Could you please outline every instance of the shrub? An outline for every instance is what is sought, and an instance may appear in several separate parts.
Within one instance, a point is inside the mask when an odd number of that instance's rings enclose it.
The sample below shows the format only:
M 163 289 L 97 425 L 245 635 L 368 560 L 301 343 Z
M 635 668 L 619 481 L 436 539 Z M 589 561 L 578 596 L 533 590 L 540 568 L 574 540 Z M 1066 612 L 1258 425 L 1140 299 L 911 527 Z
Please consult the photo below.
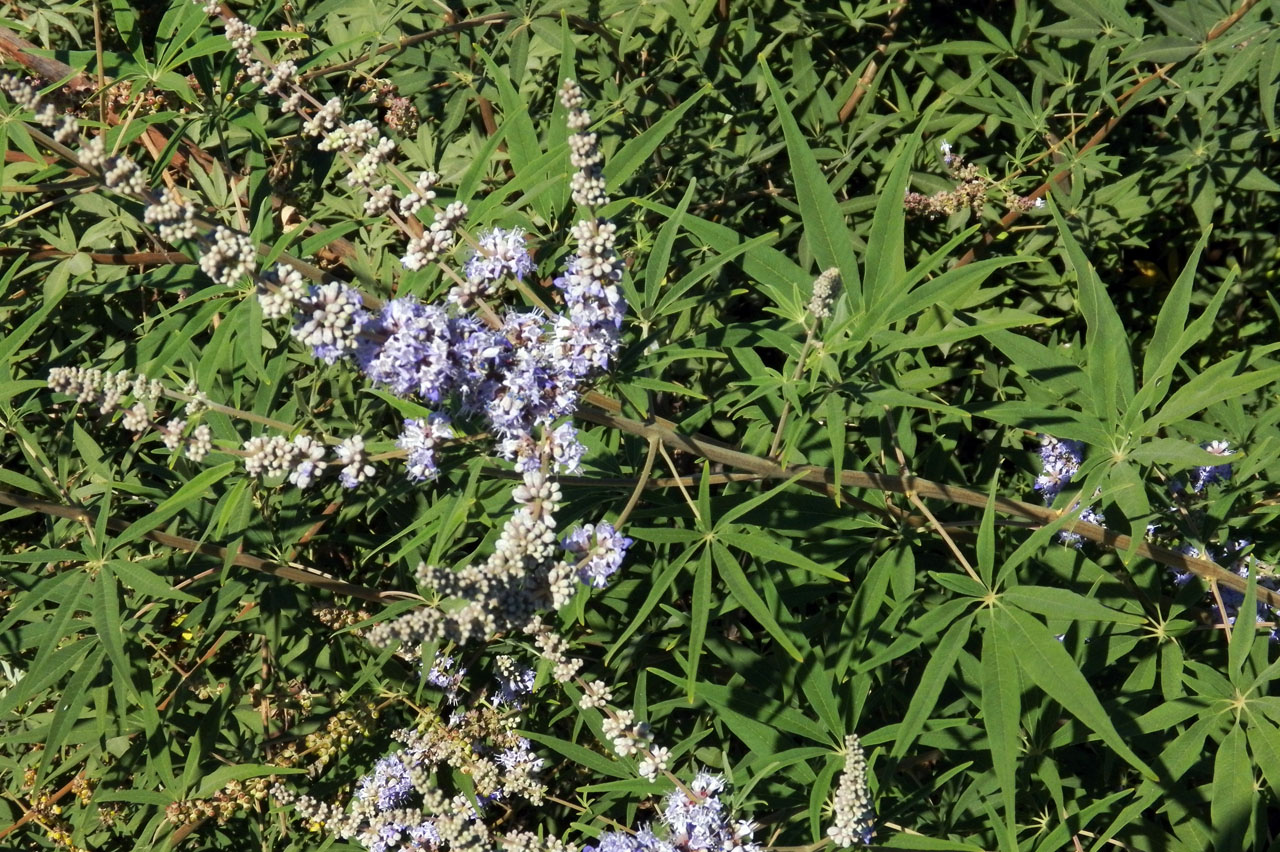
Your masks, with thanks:
M 4 247 L 0 394 L 4 576 L 0 838 L 20 849 L 284 848 L 789 852 L 870 845 L 916 849 L 1269 848 L 1280 750 L 1275 680 L 1277 389 L 1275 276 L 1277 31 L 1272 7 L 1187 0 L 1141 12 L 1077 0 L 963 10 L 948 4 L 602 4 L 477 8 L 355 2 L 96 5 L 17 1 L 5 46 Z

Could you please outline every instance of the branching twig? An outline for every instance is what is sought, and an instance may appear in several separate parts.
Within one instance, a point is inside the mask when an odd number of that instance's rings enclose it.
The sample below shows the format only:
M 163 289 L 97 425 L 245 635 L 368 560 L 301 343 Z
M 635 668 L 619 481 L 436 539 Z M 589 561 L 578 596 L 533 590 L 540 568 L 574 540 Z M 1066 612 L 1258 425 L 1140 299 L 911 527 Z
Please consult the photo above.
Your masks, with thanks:
M 620 403 L 596 393 L 586 395 L 588 405 L 579 409 L 578 416 L 585 420 L 648 439 L 655 436 L 666 446 L 769 479 L 792 479 L 821 484 L 828 488 L 843 487 L 905 494 L 909 489 L 922 498 L 935 499 L 984 509 L 989 503 L 987 495 L 968 489 L 913 477 L 909 479 L 868 472 L 844 470 L 837 481 L 832 469 L 813 466 L 793 466 L 785 468 L 772 461 L 747 454 L 710 439 L 680 433 L 676 424 L 658 417 L 644 423 L 620 415 Z M 1247 590 L 1244 579 L 1209 560 L 1193 557 L 1146 542 L 1134 542 L 1131 537 L 1095 524 L 1075 519 L 1062 528 L 1093 542 L 1121 552 L 1133 550 L 1136 554 L 1181 571 L 1190 571 L 1205 580 L 1215 580 L 1222 585 L 1241 592 Z M 996 495 L 993 506 L 998 513 L 1024 518 L 1044 527 L 1061 519 L 1061 511 Z M 1274 608 L 1280 608 L 1280 594 L 1260 587 L 1257 591 L 1259 599 Z

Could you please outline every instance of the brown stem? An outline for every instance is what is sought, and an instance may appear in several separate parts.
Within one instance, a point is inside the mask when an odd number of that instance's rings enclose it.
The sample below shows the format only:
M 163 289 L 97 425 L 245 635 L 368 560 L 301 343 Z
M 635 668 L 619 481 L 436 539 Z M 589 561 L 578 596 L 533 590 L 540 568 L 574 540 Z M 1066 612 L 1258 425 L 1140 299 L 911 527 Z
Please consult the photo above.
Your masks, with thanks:
M 282 565 L 243 553 L 231 554 L 226 548 L 158 531 L 151 531 L 142 535 L 146 539 L 186 552 L 200 553 L 224 562 L 271 575 L 286 581 L 328 590 L 333 593 L 384 604 L 397 600 L 419 598 L 415 594 L 399 591 L 382 591 L 345 582 L 311 569 Z M 0 504 L 49 515 L 78 521 L 91 528 L 96 524 L 96 517 L 84 508 L 51 503 L 6 491 L 0 491 Z M 129 527 L 129 522 L 113 518 L 107 521 L 108 528 L 120 531 Z
M 849 120 L 860 101 L 869 89 L 879 67 L 879 60 L 886 54 L 888 47 L 895 35 L 902 14 L 906 9 L 907 0 L 900 0 L 892 11 L 884 31 L 863 73 L 858 80 L 853 91 L 838 113 L 839 122 L 843 124 Z
M 817 483 L 831 489 L 841 487 L 906 494 L 980 508 L 988 506 L 988 495 L 976 491 L 922 479 L 909 475 L 896 476 L 862 471 L 842 470 L 838 483 L 831 469 L 814 466 L 792 466 L 786 468 L 772 461 L 741 452 L 714 440 L 681 434 L 675 423 L 655 417 L 646 423 L 620 416 L 621 405 L 595 392 L 586 395 L 585 400 L 591 407 L 581 407 L 577 415 L 582 419 L 647 439 L 656 437 L 663 445 L 766 478 Z M 1063 530 L 1075 533 L 1085 539 L 1120 552 L 1132 551 L 1166 566 L 1193 573 L 1207 581 L 1213 581 L 1243 593 L 1248 581 L 1212 562 L 1145 542 L 1134 543 L 1132 538 L 1104 527 L 1076 519 L 1063 526 Z M 996 495 L 993 506 L 998 513 L 1024 518 L 1044 527 L 1059 520 L 1064 512 Z M 1280 608 L 1280 593 L 1258 587 L 1258 598 L 1273 608 Z
M 95 262 L 104 265 L 151 266 L 192 263 L 193 261 L 181 252 L 81 252 Z M 30 261 L 71 257 L 77 253 L 46 247 L 30 249 L 19 246 L 0 246 L 0 257 L 10 257 L 25 254 Z

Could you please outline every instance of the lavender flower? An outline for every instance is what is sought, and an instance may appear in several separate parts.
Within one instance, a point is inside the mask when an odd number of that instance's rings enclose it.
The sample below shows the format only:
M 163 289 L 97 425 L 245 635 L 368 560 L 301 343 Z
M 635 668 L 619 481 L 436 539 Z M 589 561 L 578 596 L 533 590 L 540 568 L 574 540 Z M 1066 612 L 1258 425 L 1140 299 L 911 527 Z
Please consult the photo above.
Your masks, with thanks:
M 374 773 L 363 777 L 360 782 L 356 794 L 357 798 L 366 801 L 376 801 L 377 808 L 384 811 L 406 806 L 409 802 L 414 790 L 408 767 L 394 755 L 381 758 L 375 765 Z
M 581 581 L 596 588 L 606 588 L 609 579 L 620 567 L 627 551 L 633 542 L 631 538 L 621 535 L 609 522 L 596 525 L 588 525 L 572 530 L 562 543 L 567 551 L 585 559 L 578 570 Z
M 613 831 L 602 833 L 596 846 L 583 847 L 585 852 L 760 852 L 761 847 L 751 839 L 757 826 L 749 820 L 735 819 L 718 797 L 725 787 L 724 778 L 704 773 L 696 777 L 689 785 L 689 793 L 677 789 L 665 799 L 657 832 L 653 826 L 644 826 L 633 835 Z
M 1077 533 L 1064 530 L 1058 533 L 1058 538 L 1061 543 L 1079 549 L 1083 547 L 1084 538 Z M 1085 507 L 1081 513 L 1080 520 L 1084 522 L 1100 526 L 1105 526 L 1105 518 L 1091 507 Z
M 435 452 L 440 442 L 453 438 L 454 434 L 448 417 L 442 414 L 432 414 L 424 421 L 408 418 L 404 423 L 404 428 L 397 442 L 398 447 L 407 451 L 406 461 L 408 468 L 406 475 L 412 481 L 434 480 L 439 474 Z
M 375 468 L 368 461 L 365 452 L 363 436 L 355 435 L 346 439 L 336 448 L 335 453 L 340 461 L 344 466 L 339 478 L 343 486 L 352 490 L 375 473 Z
M 517 664 L 511 656 L 501 655 L 496 660 L 498 671 L 496 678 L 499 688 L 492 701 L 495 706 L 508 705 L 521 706 L 520 696 L 533 693 L 536 674 L 534 670 Z
M 416 395 L 433 403 L 439 402 L 451 392 L 460 372 L 456 349 L 471 328 L 450 320 L 442 308 L 405 298 L 388 301 L 378 316 L 364 325 L 355 353 L 358 365 L 371 380 L 385 384 L 398 396 Z
M 521 280 L 535 268 L 525 244 L 523 229 L 517 228 L 508 231 L 496 228 L 480 234 L 478 241 L 479 249 L 465 265 L 467 279 L 497 281 L 506 274 Z
M 1231 475 L 1232 467 L 1230 463 L 1196 468 L 1195 477 L 1191 485 L 1191 490 L 1196 493 L 1200 493 L 1209 485 L 1228 481 Z M 1219 440 L 1204 445 L 1204 449 L 1212 454 L 1225 457 L 1233 454 L 1228 441 Z
M 1045 435 L 1042 439 L 1040 452 L 1042 463 L 1042 472 L 1035 482 L 1035 489 L 1042 493 L 1046 505 L 1051 505 L 1064 487 L 1069 484 L 1078 471 L 1083 458 L 1083 443 L 1071 440 L 1061 440 Z
M 459 700 L 459 690 L 463 679 L 466 673 L 466 669 L 457 665 L 457 660 L 449 655 L 439 652 L 427 672 L 426 678 L 427 682 L 445 691 L 446 695 L 446 701 L 450 704 L 457 704 Z

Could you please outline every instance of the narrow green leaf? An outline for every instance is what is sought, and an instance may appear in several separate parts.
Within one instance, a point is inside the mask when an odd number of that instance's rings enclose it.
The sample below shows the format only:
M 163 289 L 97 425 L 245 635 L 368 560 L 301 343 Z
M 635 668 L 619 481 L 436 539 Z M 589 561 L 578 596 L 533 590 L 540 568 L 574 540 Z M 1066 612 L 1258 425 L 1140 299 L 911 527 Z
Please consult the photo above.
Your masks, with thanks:
M 1115 728 L 1092 688 L 1068 653 L 1043 624 L 1029 614 L 1012 607 L 1000 607 L 995 618 L 996 629 L 1003 633 L 1002 639 L 1018 649 L 1017 660 L 1021 669 L 1036 685 L 1094 732 L 1123 759 L 1152 780 L 1157 776 L 1130 748 Z
M 627 765 L 611 760 L 597 752 L 571 742 L 538 732 L 521 730 L 520 735 L 548 747 L 582 766 L 612 778 L 629 778 L 632 774 Z
M 73 568 L 76 577 L 66 584 L 61 604 L 51 612 L 48 637 L 28 669 L 32 672 L 41 671 L 70 632 L 68 628 L 84 602 L 84 591 L 89 582 L 89 574 L 85 569 Z
M 827 654 L 821 649 L 810 646 L 802 649 L 806 662 L 802 664 L 801 689 L 817 716 L 827 728 L 833 742 L 840 742 L 845 732 L 837 698 L 834 690 L 833 675 Z
M 971 599 L 953 599 L 937 607 L 927 610 L 904 628 L 900 629 L 890 646 L 872 657 L 859 663 L 856 670 L 860 672 L 867 672 L 877 668 L 908 653 L 926 641 L 931 639 L 955 620 L 974 603 Z
M 44 749 L 37 773 L 37 786 L 45 781 L 52 762 L 58 760 L 62 746 L 71 729 L 80 717 L 81 711 L 90 695 L 89 685 L 101 670 L 106 648 L 100 646 L 89 651 L 78 665 L 55 703 L 53 715 L 44 743 Z
M 798 661 L 803 660 L 803 656 L 779 624 L 766 603 L 755 590 L 735 558 L 720 542 L 712 542 L 712 548 L 716 566 L 721 577 L 725 582 L 734 598 L 751 614 L 791 657 Z
M 283 775 L 304 773 L 306 770 L 302 768 L 252 764 L 239 764 L 219 767 L 201 779 L 199 786 L 194 790 L 192 798 L 201 799 L 210 797 L 223 788 L 229 781 L 255 778 L 278 774 Z
M 696 180 L 691 180 L 687 189 L 671 216 L 659 228 L 653 248 L 645 265 L 643 291 L 644 301 L 640 314 L 645 315 L 649 313 L 660 297 L 662 284 L 666 277 L 674 244 L 682 228 L 682 222 L 686 215 L 697 185 Z
M 536 129 L 527 106 L 513 85 L 505 68 L 482 49 L 476 47 L 477 52 L 484 62 L 499 92 L 503 123 L 507 128 L 506 137 L 508 154 L 513 170 L 519 175 L 542 154 Z
M 118 700 L 121 704 L 120 711 L 124 710 L 124 698 L 136 698 L 137 691 L 133 681 L 133 671 L 125 652 L 123 640 L 124 630 L 119 608 L 118 586 L 112 568 L 105 564 L 98 573 L 93 590 L 93 622 L 97 637 L 102 644 L 113 669 L 111 680 L 113 688 L 117 689 Z
M 759 245 L 740 257 L 741 268 L 778 307 L 776 312 L 793 321 L 802 321 L 808 296 L 801 297 L 801 287 L 806 281 L 806 273 L 787 255 L 769 246 Z M 687 216 L 684 221 L 684 229 L 722 255 L 749 239 L 727 227 L 695 216 Z M 674 208 L 644 199 L 637 199 L 635 204 L 668 217 L 674 214 Z
M 1255 390 L 1280 381 L 1280 366 L 1274 366 L 1239 374 L 1234 374 L 1245 358 L 1243 353 L 1210 366 L 1173 394 L 1159 411 L 1145 422 L 1144 434 L 1155 434 L 1165 426 L 1187 419 L 1221 401 L 1241 397 Z
M 897 757 L 904 756 L 920 734 L 926 722 L 930 717 L 947 680 L 952 673 L 960 653 L 969 635 L 973 621 L 973 615 L 965 615 L 954 623 L 932 651 L 918 682 L 900 726 L 890 756 Z
M 1249 618 L 1241 618 L 1232 632 L 1228 652 L 1228 677 L 1236 686 L 1244 686 L 1241 682 L 1244 665 L 1252 651 L 1258 632 L 1254 627 L 1254 619 L 1251 615 Z M 1256 560 L 1250 559 L 1244 561 L 1248 568 L 1248 579 L 1244 599 L 1238 610 L 1241 614 L 1257 612 L 1257 587 L 1258 577 Z
M 43 302 L 38 310 L 21 323 L 18 327 L 5 333 L 0 339 L 0 363 L 9 363 L 16 351 L 38 330 L 42 328 L 47 318 L 59 305 L 66 291 L 62 290 L 57 293 L 55 298 Z M 25 260 L 25 255 L 19 257 L 10 271 L 22 268 Z
M 845 447 L 847 438 L 846 427 L 846 401 L 839 393 L 829 393 L 823 403 L 823 412 L 826 422 L 827 439 L 831 449 L 833 481 L 840 482 L 844 468 Z M 834 491 L 834 500 L 837 507 L 841 506 L 843 489 L 837 487 Z
M 113 478 L 111 471 L 103 460 L 104 454 L 99 444 L 77 423 L 73 423 L 73 441 L 83 460 L 88 470 L 102 481 L 111 482 Z
M 1216 751 L 1210 799 L 1210 811 L 1214 849 L 1224 852 L 1234 852 L 1244 848 L 1244 839 L 1254 805 L 1254 773 L 1246 749 L 1246 734 L 1238 723 L 1229 732 Z
M 616 653 L 624 647 L 627 641 L 643 624 L 646 618 L 665 594 L 690 557 L 697 551 L 693 548 L 689 548 L 668 566 L 654 579 L 645 600 L 632 617 L 630 622 L 607 652 L 604 659 L 606 665 L 611 661 Z
M 819 266 L 819 271 L 834 267 L 838 268 L 855 312 L 862 308 L 862 296 L 856 260 L 849 237 L 848 229 L 836 199 L 793 115 L 793 111 L 762 57 L 759 66 L 771 93 L 785 140 L 806 240 Z
M 158 574 L 134 562 L 123 559 L 108 560 L 107 565 L 124 584 L 135 591 L 148 596 L 163 599 L 179 600 L 193 603 L 198 602 L 198 598 L 174 588 L 173 584 Z
M 1016 772 L 1020 738 L 1021 690 L 1016 659 L 1017 649 L 1005 643 L 988 618 L 988 623 L 983 635 L 981 663 L 981 708 L 994 768 L 1000 786 L 1006 822 L 1005 829 L 1006 841 L 1013 840 L 1012 848 L 1016 849 L 1016 807 L 1017 789 Z
M 690 630 L 686 678 L 686 695 L 689 702 L 693 702 L 696 692 L 698 667 L 710 617 L 711 604 L 712 568 L 710 553 L 704 548 L 695 571 L 694 584 L 690 617 Z
M 50 641 L 45 647 L 52 650 L 38 668 L 34 663 L 27 670 L 27 674 L 0 696 L 0 715 L 5 715 L 42 692 L 79 663 L 90 651 L 95 640 L 86 638 L 74 641 L 59 648 L 56 642 Z
M 797 709 L 772 698 L 765 693 L 757 691 L 744 692 L 741 688 L 710 683 L 700 683 L 698 697 L 713 706 L 732 709 L 756 719 L 778 731 L 783 731 L 801 736 L 821 744 L 825 749 L 833 745 L 831 736 L 824 728 Z M 679 683 L 671 674 L 655 668 L 649 671 L 673 683 Z
M 1143 385 L 1148 384 L 1161 378 L 1166 378 L 1172 371 L 1172 360 L 1166 357 L 1174 351 L 1185 329 L 1192 289 L 1196 275 L 1199 259 L 1206 245 L 1211 231 L 1205 230 L 1197 242 L 1176 281 L 1165 296 L 1143 362 Z
M 793 549 L 778 542 L 757 528 L 735 527 L 718 531 L 718 537 L 724 542 L 750 555 L 766 560 L 791 565 L 838 582 L 848 582 L 848 577 L 814 561 Z
M 113 548 L 137 540 L 180 512 L 190 504 L 204 497 L 211 486 L 222 480 L 237 467 L 237 462 L 226 462 L 203 471 L 187 482 L 150 512 L 132 523 L 112 541 Z
M 982 847 L 957 841 L 917 834 L 910 834 L 902 832 L 896 832 L 882 842 L 878 838 L 874 848 L 881 849 L 898 849 L 921 850 L 925 852 L 982 852 Z
M 1066 589 L 1032 585 L 1019 585 L 1005 590 L 1001 596 L 1002 600 L 1019 608 L 1054 618 L 1087 621 L 1098 621 L 1127 624 L 1142 625 L 1148 620 L 1142 615 L 1119 611 L 1106 606 L 1094 598 L 1084 596 Z
M 988 492 L 988 498 L 980 523 L 977 550 L 978 572 L 987 588 L 991 590 L 994 578 L 995 554 L 995 520 L 996 516 L 995 505 L 998 476 L 993 476 Z
M 1106 422 L 1118 425 L 1134 394 L 1134 371 L 1124 326 L 1100 279 L 1063 218 L 1051 195 L 1048 204 L 1055 219 L 1069 265 L 1077 278 L 1081 308 L 1088 330 L 1087 350 L 1089 359 L 1086 370 L 1099 397 L 1094 413 Z
M 708 93 L 709 89 L 701 88 L 676 108 L 667 112 L 654 124 L 638 136 L 631 139 L 605 163 L 604 169 L 607 191 L 611 193 L 617 192 L 621 187 L 640 167 L 643 163 L 669 136 L 682 117 Z
M 1247 733 L 1248 743 L 1254 758 L 1254 762 L 1261 770 L 1274 797 L 1280 797 L 1280 731 L 1270 721 L 1255 717 L 1251 720 Z
M 863 310 L 868 314 L 876 314 L 899 298 L 900 292 L 897 288 L 906 273 L 903 255 L 905 210 L 902 200 L 906 194 L 910 179 L 911 169 L 919 141 L 918 136 L 912 135 L 900 142 L 889 158 L 893 165 L 885 185 L 880 191 L 864 255 L 865 277 L 863 284 Z

